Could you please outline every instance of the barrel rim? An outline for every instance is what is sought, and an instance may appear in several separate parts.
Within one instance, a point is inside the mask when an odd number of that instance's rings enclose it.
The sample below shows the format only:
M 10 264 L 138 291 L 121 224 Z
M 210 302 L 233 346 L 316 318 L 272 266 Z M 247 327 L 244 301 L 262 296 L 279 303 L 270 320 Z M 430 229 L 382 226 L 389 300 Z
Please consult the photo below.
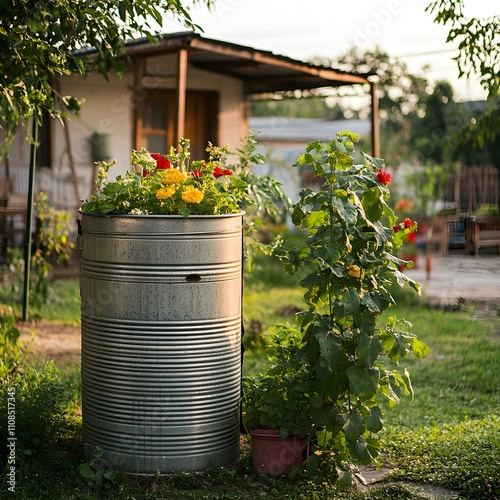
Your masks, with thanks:
M 230 218 L 243 216 L 247 212 L 243 211 L 234 213 L 222 214 L 191 214 L 187 216 L 178 215 L 156 214 L 105 214 L 93 212 L 87 212 L 79 209 L 79 213 L 82 215 L 100 218 L 120 218 L 141 219 L 145 218 L 164 219 L 182 220 L 195 219 L 211 219 Z

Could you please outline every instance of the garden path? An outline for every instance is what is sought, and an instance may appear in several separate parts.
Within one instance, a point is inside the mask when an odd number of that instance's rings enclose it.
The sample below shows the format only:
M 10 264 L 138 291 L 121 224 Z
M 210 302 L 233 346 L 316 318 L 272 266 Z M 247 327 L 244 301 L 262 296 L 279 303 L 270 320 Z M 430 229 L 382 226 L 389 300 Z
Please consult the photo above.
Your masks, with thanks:
M 423 285 L 423 295 L 429 302 L 444 305 L 454 305 L 460 300 L 486 302 L 500 307 L 500 256 L 496 255 L 473 256 L 457 255 L 451 255 L 446 257 L 438 256 L 431 256 L 431 272 L 427 272 L 427 263 L 425 257 L 419 258 L 417 267 L 405 272 L 410 277 Z

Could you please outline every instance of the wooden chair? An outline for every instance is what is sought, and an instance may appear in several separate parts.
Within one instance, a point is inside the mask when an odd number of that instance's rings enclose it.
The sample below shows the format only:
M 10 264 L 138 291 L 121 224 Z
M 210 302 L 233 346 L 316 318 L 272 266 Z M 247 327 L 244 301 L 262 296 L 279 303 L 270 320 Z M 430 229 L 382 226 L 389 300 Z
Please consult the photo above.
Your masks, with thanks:
M 448 255 L 449 242 L 448 225 L 448 220 L 444 217 L 435 217 L 431 222 L 427 231 L 426 240 L 426 244 L 427 252 L 444 256 Z
M 16 244 L 16 239 L 24 238 L 24 234 L 26 226 L 27 210 L 27 194 L 23 194 L 13 193 L 13 184 L 12 179 L 0 176 L 0 261 L 6 262 L 7 258 L 7 248 Z
M 5 176 L 0 176 L 0 207 L 4 207 L 7 206 L 7 203 L 10 196 L 11 195 L 13 186 L 12 179 Z

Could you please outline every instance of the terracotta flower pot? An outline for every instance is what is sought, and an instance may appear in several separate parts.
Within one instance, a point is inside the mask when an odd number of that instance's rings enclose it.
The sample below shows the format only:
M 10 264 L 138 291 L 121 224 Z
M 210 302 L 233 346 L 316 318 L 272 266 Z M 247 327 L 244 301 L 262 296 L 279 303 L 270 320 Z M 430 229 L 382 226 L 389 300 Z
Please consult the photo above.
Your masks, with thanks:
M 278 430 L 262 430 L 256 429 L 249 432 L 252 439 L 252 452 L 254 469 L 260 474 L 277 475 L 282 475 L 288 473 L 290 469 L 301 464 L 304 459 L 304 456 L 308 456 L 309 447 L 305 439 L 295 436 L 288 436 L 285 440 L 281 439 L 280 435 Z

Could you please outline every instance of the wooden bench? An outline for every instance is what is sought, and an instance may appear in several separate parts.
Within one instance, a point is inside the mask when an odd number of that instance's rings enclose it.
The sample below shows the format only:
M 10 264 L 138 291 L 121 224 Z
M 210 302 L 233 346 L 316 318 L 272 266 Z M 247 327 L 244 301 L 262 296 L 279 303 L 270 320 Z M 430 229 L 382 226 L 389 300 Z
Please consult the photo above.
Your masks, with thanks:
M 500 254 L 500 229 L 483 229 L 479 223 L 473 223 L 472 232 L 472 240 L 474 247 L 474 254 L 478 256 L 480 247 L 493 246 L 497 246 Z

